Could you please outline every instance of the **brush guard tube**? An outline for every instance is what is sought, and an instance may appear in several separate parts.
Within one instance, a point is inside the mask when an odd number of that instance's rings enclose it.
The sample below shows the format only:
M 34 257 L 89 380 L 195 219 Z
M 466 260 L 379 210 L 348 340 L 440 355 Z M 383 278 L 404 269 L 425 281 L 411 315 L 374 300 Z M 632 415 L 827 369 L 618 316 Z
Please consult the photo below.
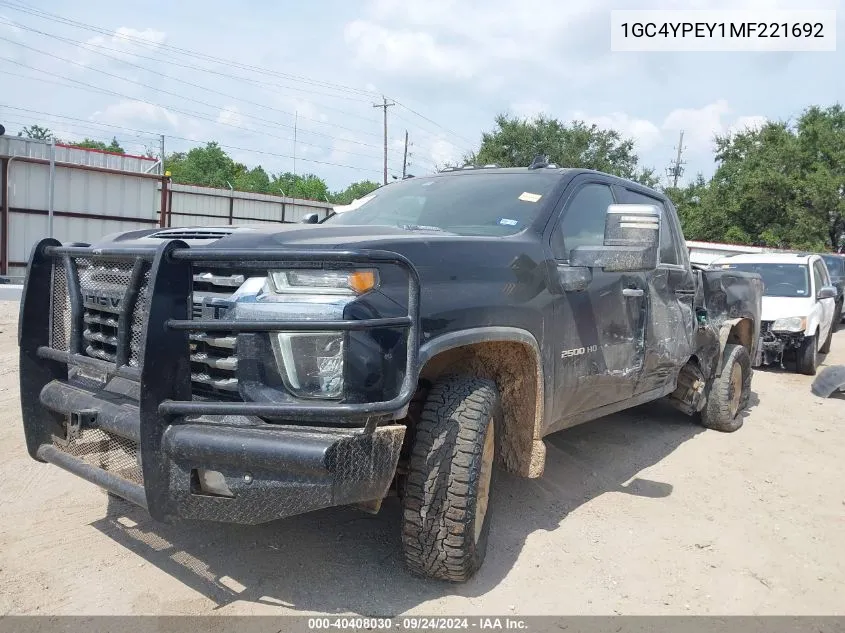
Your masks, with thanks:
M 19 329 L 21 402 L 28 452 L 37 460 L 53 463 L 149 510 L 158 521 L 178 517 L 248 523 L 258 523 L 326 507 L 364 502 L 383 497 L 393 479 L 406 428 L 397 424 L 378 425 L 380 415 L 404 411 L 415 392 L 419 369 L 419 277 L 413 265 L 400 254 L 382 251 L 192 249 L 180 240 L 165 241 L 155 249 L 66 246 L 49 237 L 33 247 L 22 296 Z M 192 400 L 188 333 L 192 331 L 355 331 L 387 327 L 405 329 L 406 359 L 404 375 L 397 396 L 385 401 L 328 403 L 308 401 L 273 403 L 207 401 Z M 333 321 L 191 320 L 192 269 L 194 262 L 235 263 L 242 269 L 269 269 L 284 262 L 311 263 L 326 268 L 378 263 L 399 266 L 408 276 L 407 315 L 396 317 Z M 119 348 L 115 363 L 92 358 L 82 352 L 83 300 L 79 283 L 72 277 L 74 258 L 135 262 L 127 297 L 137 296 L 138 261 L 148 262 L 150 266 L 139 366 L 129 366 L 127 350 Z M 71 319 L 67 351 L 51 347 L 53 267 L 58 259 L 67 271 Z M 98 467 L 82 450 L 68 452 L 61 447 L 95 433 L 112 451 L 137 452 L 137 472 L 127 476 L 131 460 L 124 459 L 120 471 L 105 462 Z M 221 475 L 232 496 L 211 495 L 198 484 L 200 470 L 213 470 Z M 105 376 L 105 384 L 92 385 L 77 377 L 90 370 Z M 266 423 L 245 416 L 283 418 L 296 423 Z M 250 424 L 234 423 L 224 416 L 237 416 Z M 119 328 L 129 327 L 122 313 Z

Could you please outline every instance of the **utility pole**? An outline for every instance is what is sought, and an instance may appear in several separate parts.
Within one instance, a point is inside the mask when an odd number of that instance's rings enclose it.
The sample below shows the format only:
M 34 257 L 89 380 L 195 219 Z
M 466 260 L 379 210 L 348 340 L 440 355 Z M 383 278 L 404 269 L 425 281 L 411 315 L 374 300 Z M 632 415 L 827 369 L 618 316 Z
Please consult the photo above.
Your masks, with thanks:
M 160 151 L 161 173 L 160 211 L 159 225 L 162 227 L 169 226 L 170 220 L 168 209 L 168 200 L 167 173 L 165 169 L 165 137 L 162 133 L 160 136 Z
M 402 174 L 403 180 L 406 176 L 407 171 L 408 153 L 408 132 L 406 129 L 405 134 L 404 153 Z
M 296 152 L 297 138 L 298 116 L 298 110 L 296 110 L 295 113 L 294 139 L 293 148 L 293 173 L 296 177 Z
M 383 104 L 373 104 L 374 108 L 383 108 L 384 151 L 383 184 L 387 185 L 388 179 L 388 138 L 387 115 L 387 108 L 396 104 L 393 102 L 388 102 L 387 98 L 383 96 Z
M 667 177 L 671 179 L 673 184 L 673 188 L 677 188 L 680 176 L 683 175 L 685 161 L 681 160 L 683 149 L 684 151 L 683 143 L 684 131 L 681 129 L 679 141 L 677 148 L 677 154 L 675 159 L 666 170 Z

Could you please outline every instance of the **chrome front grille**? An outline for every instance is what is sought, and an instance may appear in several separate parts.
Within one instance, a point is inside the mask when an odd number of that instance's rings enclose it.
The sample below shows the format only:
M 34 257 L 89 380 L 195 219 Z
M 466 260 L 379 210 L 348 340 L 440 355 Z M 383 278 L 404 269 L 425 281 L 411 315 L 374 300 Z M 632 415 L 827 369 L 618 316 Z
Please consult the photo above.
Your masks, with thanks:
M 202 332 L 190 334 L 192 384 L 197 395 L 209 395 L 229 397 L 237 397 L 239 392 L 238 381 L 236 372 L 238 363 L 236 344 L 237 340 L 235 333 L 229 332 L 219 332 L 207 333 Z M 229 306 L 229 301 L 232 295 L 245 281 L 245 275 L 224 271 L 196 270 L 193 279 L 193 300 L 192 319 L 216 318 L 223 315 Z

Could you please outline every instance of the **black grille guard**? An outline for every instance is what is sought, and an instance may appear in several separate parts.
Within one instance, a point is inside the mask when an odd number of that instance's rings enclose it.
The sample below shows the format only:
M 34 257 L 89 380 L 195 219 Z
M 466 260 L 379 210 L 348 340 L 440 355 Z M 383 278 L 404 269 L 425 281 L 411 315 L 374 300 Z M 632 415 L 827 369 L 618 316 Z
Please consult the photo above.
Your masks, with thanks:
M 317 419 L 329 416 L 368 416 L 398 411 L 409 403 L 416 389 L 419 348 L 419 308 L 420 286 L 418 273 L 408 259 L 398 253 L 374 250 L 345 251 L 333 250 L 247 250 L 192 248 L 178 240 L 166 241 L 156 248 L 93 248 L 82 246 L 63 246 L 55 240 L 45 239 L 35 246 L 28 268 L 21 308 L 20 344 L 41 359 L 94 367 L 113 375 L 138 380 L 142 382 L 142 400 L 153 393 L 159 397 L 157 411 L 160 415 L 248 415 Z M 406 329 L 407 351 L 405 373 L 398 395 L 390 400 L 360 403 L 319 403 L 313 401 L 298 403 L 210 402 L 190 400 L 190 372 L 186 354 L 179 352 L 186 348 L 185 333 L 192 331 L 264 332 L 271 331 L 354 331 L 385 327 Z M 399 266 L 408 273 L 408 310 L 406 316 L 357 320 L 288 321 L 198 320 L 190 318 L 191 266 L 194 262 L 233 263 L 240 269 L 268 269 L 285 262 L 313 263 L 325 268 L 338 269 L 352 264 L 383 263 Z M 149 286 L 148 316 L 144 328 L 142 369 L 91 358 L 73 349 L 66 352 L 51 348 L 47 341 L 47 324 L 35 325 L 50 313 L 44 299 L 49 297 L 50 270 L 53 258 L 94 258 L 116 260 L 148 260 L 152 262 Z M 81 297 L 78 284 L 68 284 L 71 295 L 71 341 L 79 340 Z M 173 381 L 168 385 L 159 385 L 164 374 Z M 24 337 L 24 323 L 30 335 Z

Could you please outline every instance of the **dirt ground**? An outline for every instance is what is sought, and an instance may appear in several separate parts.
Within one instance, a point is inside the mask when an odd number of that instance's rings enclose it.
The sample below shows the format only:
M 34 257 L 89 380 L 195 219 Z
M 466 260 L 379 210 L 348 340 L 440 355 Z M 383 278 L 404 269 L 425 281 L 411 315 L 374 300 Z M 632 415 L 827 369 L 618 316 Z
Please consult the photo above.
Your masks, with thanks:
M 822 400 L 810 394 L 811 378 L 776 370 L 757 371 L 753 383 L 752 409 L 742 429 L 731 435 L 706 430 L 666 406 L 651 405 L 589 423 L 549 437 L 546 473 L 539 481 L 499 475 L 494 493 L 490 549 L 485 566 L 471 582 L 457 586 L 412 578 L 402 566 L 398 538 L 398 506 L 393 499 L 375 517 L 350 509 L 334 509 L 254 527 L 198 523 L 158 524 L 130 504 L 110 500 L 100 489 L 53 466 L 32 461 L 25 452 L 18 399 L 16 303 L 0 303 L 0 594 L 0 614 L 336 614 L 395 615 L 411 612 L 422 614 L 845 614 L 845 397 Z M 836 335 L 826 364 L 845 363 L 845 330 Z

